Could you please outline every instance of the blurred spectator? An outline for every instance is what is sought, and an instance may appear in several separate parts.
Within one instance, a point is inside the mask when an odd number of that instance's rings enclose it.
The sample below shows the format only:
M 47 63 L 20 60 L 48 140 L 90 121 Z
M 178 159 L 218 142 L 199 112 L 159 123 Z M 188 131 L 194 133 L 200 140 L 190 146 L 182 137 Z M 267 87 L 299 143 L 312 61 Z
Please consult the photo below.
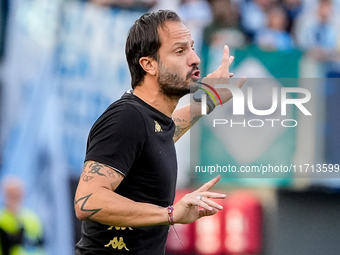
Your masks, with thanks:
M 204 33 L 204 40 L 207 45 L 220 48 L 226 44 L 231 48 L 236 49 L 245 46 L 247 40 L 246 36 L 243 32 L 240 27 L 240 15 L 238 5 L 234 2 L 230 0 L 210 0 L 211 5 L 213 13 L 213 20 L 211 24 L 205 28 Z
M 0 239 L 0 254 L 5 255 L 26 255 L 30 254 L 39 255 L 45 254 L 44 250 L 42 246 L 43 242 L 42 227 L 40 222 L 36 214 L 28 209 L 22 208 L 22 202 L 24 194 L 24 185 L 22 181 L 15 177 L 4 177 L 2 184 L 2 189 L 4 197 L 4 207 L 0 212 Z
M 289 50 L 293 48 L 293 40 L 290 34 L 286 30 L 288 23 L 288 19 L 285 10 L 281 7 L 277 5 L 273 7 L 268 11 L 267 18 L 267 27 L 264 29 L 256 33 L 255 38 L 255 44 L 264 50 L 269 51 L 284 51 Z
M 282 0 L 282 5 L 285 10 L 287 14 L 288 19 L 287 30 L 289 32 L 293 31 L 292 30 L 293 24 L 295 19 L 301 14 L 302 10 L 302 4 L 301 0 Z
M 195 43 L 194 45 L 196 53 L 200 54 L 201 50 L 202 43 L 203 37 L 203 31 L 206 26 L 211 22 L 212 18 L 212 12 L 210 6 L 206 0 L 182 0 L 182 1 L 179 7 L 179 15 L 180 17 L 191 33 L 191 35 Z
M 336 11 L 334 11 L 333 5 L 331 0 L 319 0 L 319 4 L 315 10 L 305 13 L 300 16 L 296 22 L 295 33 L 296 40 L 298 45 L 301 49 L 306 50 L 308 54 L 318 61 L 327 61 L 334 60 L 337 56 L 337 49 L 339 29 L 339 23 L 340 25 L 339 17 Z
M 91 0 L 92 3 L 105 6 L 116 7 L 127 9 L 137 10 L 141 10 L 146 11 L 154 6 L 157 2 L 157 0 Z
M 267 17 L 266 13 L 270 8 L 276 1 L 277 0 L 248 0 L 243 3 L 241 9 L 241 23 L 245 31 L 251 38 L 259 31 L 265 28 L 267 23 Z
M 302 7 L 303 11 L 309 11 L 314 10 L 317 6 L 319 2 L 319 0 L 301 0 L 302 4 Z M 340 9 L 340 0 L 332 0 L 334 7 L 335 8 L 336 8 L 339 13 Z

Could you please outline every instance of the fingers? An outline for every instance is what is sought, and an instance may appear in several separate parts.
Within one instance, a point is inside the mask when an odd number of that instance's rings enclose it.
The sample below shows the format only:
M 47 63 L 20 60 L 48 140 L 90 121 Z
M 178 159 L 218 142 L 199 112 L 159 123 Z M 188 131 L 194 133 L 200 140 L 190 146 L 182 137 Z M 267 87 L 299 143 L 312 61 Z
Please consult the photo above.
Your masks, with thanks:
M 226 194 L 225 194 L 214 192 L 207 191 L 210 190 L 221 178 L 220 174 L 218 176 L 206 183 L 198 189 L 195 192 L 191 193 L 194 197 L 195 200 L 194 203 L 196 205 L 210 211 L 215 210 L 213 209 L 221 210 L 224 208 L 223 207 L 214 201 L 210 200 L 210 198 L 218 199 L 222 199 L 226 198 Z
M 235 57 L 234 56 L 230 56 L 229 59 L 229 67 L 233 62 Z
M 221 178 L 221 177 L 219 174 L 218 176 L 208 182 L 203 185 L 198 189 L 196 191 L 198 192 L 207 191 L 211 189 Z
M 229 68 L 231 64 L 232 64 L 234 60 L 234 56 L 230 56 L 230 54 L 229 47 L 226 45 L 225 44 L 223 54 L 222 61 L 221 65 L 217 68 L 217 70 L 212 73 L 210 73 L 205 77 L 208 78 L 218 78 L 216 79 L 224 78 L 228 78 L 226 79 L 233 77 L 234 75 L 233 73 L 229 73 Z M 210 84 L 213 86 L 214 86 L 214 84 Z
M 230 53 L 229 48 L 226 44 L 224 47 L 223 57 L 222 58 L 222 62 L 220 68 L 222 73 L 229 73 L 229 70 L 230 60 L 232 63 L 233 59 L 231 60 L 229 55 Z
M 210 210 L 215 209 L 221 210 L 224 208 L 216 202 L 210 199 L 211 198 L 218 199 L 222 199 L 226 198 L 226 194 L 219 193 L 213 192 L 201 192 L 199 193 L 193 193 L 196 195 L 196 199 L 200 201 L 198 205 L 203 208 Z M 206 206 L 207 204 L 208 206 L 208 207 Z
M 224 47 L 223 57 L 222 58 L 222 62 L 219 68 L 221 72 L 221 74 L 228 74 L 229 72 L 229 68 L 230 66 L 233 62 L 235 58 L 233 57 L 235 56 L 230 56 L 230 51 L 228 46 L 226 44 Z M 230 74 L 229 75 L 229 77 L 232 77 Z
M 206 197 L 202 197 L 201 201 L 208 205 L 211 209 L 212 210 L 214 208 L 220 210 L 224 209 L 223 208 L 223 206 L 222 206 L 216 202 Z
M 207 192 L 202 192 L 196 193 L 196 198 L 198 194 L 199 195 L 202 197 L 202 199 L 205 198 L 222 199 L 226 198 L 226 194 L 214 192 L 205 191 Z
M 174 219 L 174 223 L 184 223 L 182 224 L 190 223 L 196 220 L 201 217 L 216 214 L 218 211 L 224 209 L 221 205 L 212 199 L 222 199 L 226 198 L 226 194 L 215 192 L 207 191 L 212 187 L 220 180 L 221 176 L 218 176 L 206 183 L 196 191 L 188 193 L 181 198 L 174 206 L 174 212 L 175 210 Z
M 192 203 L 195 205 L 205 209 L 209 211 L 216 210 L 222 210 L 223 208 L 224 207 L 220 205 L 216 202 L 211 200 L 207 197 L 204 197 L 203 195 L 202 199 L 198 199 L 196 198 Z M 225 199 L 225 196 L 224 197 Z

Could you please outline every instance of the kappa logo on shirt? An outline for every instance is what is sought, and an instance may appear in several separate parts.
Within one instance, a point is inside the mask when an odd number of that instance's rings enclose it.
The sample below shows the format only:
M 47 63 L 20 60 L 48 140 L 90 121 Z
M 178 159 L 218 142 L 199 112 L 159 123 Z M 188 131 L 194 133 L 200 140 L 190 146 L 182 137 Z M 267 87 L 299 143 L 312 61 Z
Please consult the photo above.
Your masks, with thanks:
M 163 131 L 160 124 L 156 121 L 154 121 L 155 125 L 155 132 L 163 132 Z

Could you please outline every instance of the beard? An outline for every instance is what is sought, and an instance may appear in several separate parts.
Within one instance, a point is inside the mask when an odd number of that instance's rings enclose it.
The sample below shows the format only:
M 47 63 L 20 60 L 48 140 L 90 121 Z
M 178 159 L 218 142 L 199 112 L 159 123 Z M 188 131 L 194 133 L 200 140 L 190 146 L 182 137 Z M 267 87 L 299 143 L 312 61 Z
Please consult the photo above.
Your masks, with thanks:
M 159 83 L 161 93 L 168 97 L 168 98 L 177 100 L 186 95 L 190 93 L 190 89 L 192 85 L 193 86 L 194 82 L 191 78 L 192 74 L 195 70 L 198 70 L 198 67 L 196 66 L 189 72 L 187 73 L 186 78 L 186 79 L 181 78 L 179 74 L 173 72 L 168 69 L 159 61 L 159 68 L 158 85 Z

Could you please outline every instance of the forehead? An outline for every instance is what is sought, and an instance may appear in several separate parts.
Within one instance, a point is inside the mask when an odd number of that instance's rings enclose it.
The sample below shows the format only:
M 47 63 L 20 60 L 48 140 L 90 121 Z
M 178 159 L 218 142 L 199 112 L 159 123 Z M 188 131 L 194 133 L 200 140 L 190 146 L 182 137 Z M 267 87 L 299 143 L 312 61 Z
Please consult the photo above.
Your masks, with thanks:
M 172 45 L 178 41 L 189 41 L 190 44 L 192 42 L 191 33 L 183 23 L 178 21 L 167 21 L 164 26 L 158 29 L 161 42 L 162 45 Z

